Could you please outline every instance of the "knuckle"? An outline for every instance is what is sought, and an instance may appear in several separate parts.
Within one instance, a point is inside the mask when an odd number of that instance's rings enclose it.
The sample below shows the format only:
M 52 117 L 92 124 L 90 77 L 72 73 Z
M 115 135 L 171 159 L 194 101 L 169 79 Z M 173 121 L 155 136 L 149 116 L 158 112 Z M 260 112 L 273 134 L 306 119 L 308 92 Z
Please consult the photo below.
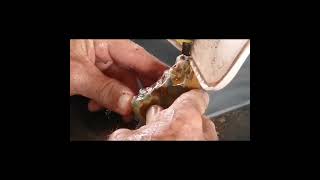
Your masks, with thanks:
M 101 100 L 105 100 L 112 96 L 112 92 L 114 91 L 115 85 L 116 84 L 114 84 L 112 79 L 109 79 L 107 80 L 103 83 L 102 84 L 100 88 L 99 87 L 97 94 L 98 92 L 98 98 Z M 105 103 L 104 105 L 106 105 Z
M 202 121 L 201 116 L 197 110 L 193 108 L 188 108 L 177 111 L 176 115 L 173 119 L 171 125 L 170 123 L 170 128 L 177 132 L 184 131 L 190 131 L 190 129 L 199 128 L 203 127 L 202 126 Z
M 98 41 L 94 44 L 95 46 L 96 53 L 101 53 L 106 49 L 108 48 L 108 44 L 107 43 L 103 43 L 99 41 Z

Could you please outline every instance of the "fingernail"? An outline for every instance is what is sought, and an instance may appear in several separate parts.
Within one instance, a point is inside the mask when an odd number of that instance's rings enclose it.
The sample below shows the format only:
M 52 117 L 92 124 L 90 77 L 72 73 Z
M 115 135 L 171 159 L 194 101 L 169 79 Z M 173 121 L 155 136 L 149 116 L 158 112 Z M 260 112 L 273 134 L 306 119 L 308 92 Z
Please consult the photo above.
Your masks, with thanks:
M 163 111 L 163 108 L 157 105 L 153 105 L 150 107 L 152 114 L 156 114 L 159 113 L 162 109 Z
M 155 105 L 152 105 L 147 111 L 146 115 L 147 123 L 147 124 L 156 120 L 156 116 L 162 109 L 163 111 L 163 108 L 159 106 Z
M 125 94 L 121 95 L 118 101 L 118 107 L 120 110 L 121 111 L 125 113 L 128 112 L 131 106 L 130 107 L 131 100 L 133 96 L 134 95 L 132 95 L 128 93 L 123 93 Z

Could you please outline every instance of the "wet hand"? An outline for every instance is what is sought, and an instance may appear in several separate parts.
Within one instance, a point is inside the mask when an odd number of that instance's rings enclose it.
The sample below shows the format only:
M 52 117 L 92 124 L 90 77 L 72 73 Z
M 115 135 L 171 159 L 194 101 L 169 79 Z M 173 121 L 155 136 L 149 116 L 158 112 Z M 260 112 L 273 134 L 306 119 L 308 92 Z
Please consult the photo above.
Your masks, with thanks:
M 208 105 L 209 97 L 207 93 L 201 90 L 192 90 L 183 94 L 178 98 L 175 101 L 169 108 L 165 109 L 158 106 L 153 106 L 148 109 L 146 116 L 146 125 L 136 130 L 123 129 L 119 129 L 110 135 L 109 140 L 218 140 L 218 138 L 214 123 L 203 115 Z
M 88 109 L 91 111 L 96 111 L 103 108 L 107 108 L 124 116 L 130 116 L 131 112 L 131 100 L 135 94 L 137 94 L 139 88 L 137 82 L 137 77 L 141 80 L 144 86 L 149 86 L 155 82 L 162 74 L 164 70 L 168 68 L 166 65 L 144 50 L 143 48 L 129 40 L 70 40 L 70 96 L 75 95 L 81 95 L 90 98 L 91 100 L 88 105 Z

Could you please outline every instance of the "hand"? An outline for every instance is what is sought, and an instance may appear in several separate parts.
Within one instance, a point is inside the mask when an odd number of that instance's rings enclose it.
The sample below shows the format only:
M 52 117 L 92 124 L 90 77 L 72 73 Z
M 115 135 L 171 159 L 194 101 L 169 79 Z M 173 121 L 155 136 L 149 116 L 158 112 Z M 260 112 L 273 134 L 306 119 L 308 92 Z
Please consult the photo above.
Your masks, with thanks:
M 203 115 L 208 105 L 209 97 L 207 93 L 201 90 L 192 90 L 183 94 L 178 98 L 175 101 L 170 107 L 164 110 L 158 106 L 153 106 L 148 109 L 146 116 L 146 125 L 136 130 L 123 129 L 119 129 L 114 132 L 110 135 L 109 140 L 218 140 L 217 131 L 216 133 L 215 126 L 212 121 L 211 121 Z
M 137 77 L 141 80 L 144 86 L 149 86 L 155 82 L 162 74 L 164 70 L 168 68 L 165 64 L 161 62 L 156 58 L 147 52 L 141 47 L 129 40 L 70 40 L 70 96 L 75 95 L 81 95 L 92 99 L 87 106 L 90 111 L 96 111 L 103 108 L 107 108 L 124 116 L 130 116 L 131 112 L 131 101 L 133 97 L 138 92 Z

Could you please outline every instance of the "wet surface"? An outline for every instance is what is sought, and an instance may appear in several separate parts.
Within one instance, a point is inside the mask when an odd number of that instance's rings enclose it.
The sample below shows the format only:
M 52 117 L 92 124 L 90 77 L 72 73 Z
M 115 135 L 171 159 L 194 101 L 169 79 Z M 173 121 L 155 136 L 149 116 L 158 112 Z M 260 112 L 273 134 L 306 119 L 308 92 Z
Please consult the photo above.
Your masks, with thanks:
M 209 92 L 210 100 L 208 108 L 206 112 L 207 115 L 245 102 L 250 100 L 250 55 L 242 66 L 238 73 L 230 83 L 226 87 L 219 91 L 213 92 Z M 166 40 L 147 40 L 139 39 L 134 41 L 143 47 L 149 52 L 167 64 L 171 66 L 175 63 L 175 58 L 181 53 L 175 47 Z
M 200 89 L 201 87 L 196 76 L 193 71 L 189 61 L 186 56 L 179 56 L 178 60 L 175 65 L 170 67 L 170 69 L 166 70 L 158 81 L 151 86 L 141 89 L 140 90 L 138 95 L 133 98 L 132 106 L 135 117 L 135 119 L 139 121 L 138 127 L 140 127 L 146 123 L 146 113 L 150 106 L 155 105 L 160 106 L 165 109 L 171 106 L 174 101 L 181 95 L 186 92 L 192 89 Z
M 120 116 L 115 113 L 110 112 L 106 115 L 105 111 L 95 112 L 96 113 L 89 112 L 87 107 L 88 99 L 80 96 L 70 97 L 70 140 L 105 140 L 107 134 L 114 130 L 122 127 L 129 128 L 133 128 L 134 125 L 130 124 L 124 124 L 121 120 Z M 222 90 L 217 92 L 209 92 L 210 98 L 209 106 L 206 112 L 207 115 L 244 102 L 250 100 L 250 56 L 244 64 L 236 76 L 229 85 Z M 249 114 L 242 116 L 240 111 L 238 114 L 240 120 L 233 121 L 232 119 L 238 117 L 233 114 L 226 116 L 226 122 L 231 122 L 227 125 L 222 125 L 221 127 L 225 135 L 221 137 L 221 140 L 247 140 L 250 138 L 250 105 L 248 111 L 241 111 L 244 112 L 248 112 Z M 152 54 L 170 66 L 174 64 L 176 58 L 179 54 L 178 50 L 166 40 L 133 40 Z M 235 122 L 234 126 L 232 122 Z

